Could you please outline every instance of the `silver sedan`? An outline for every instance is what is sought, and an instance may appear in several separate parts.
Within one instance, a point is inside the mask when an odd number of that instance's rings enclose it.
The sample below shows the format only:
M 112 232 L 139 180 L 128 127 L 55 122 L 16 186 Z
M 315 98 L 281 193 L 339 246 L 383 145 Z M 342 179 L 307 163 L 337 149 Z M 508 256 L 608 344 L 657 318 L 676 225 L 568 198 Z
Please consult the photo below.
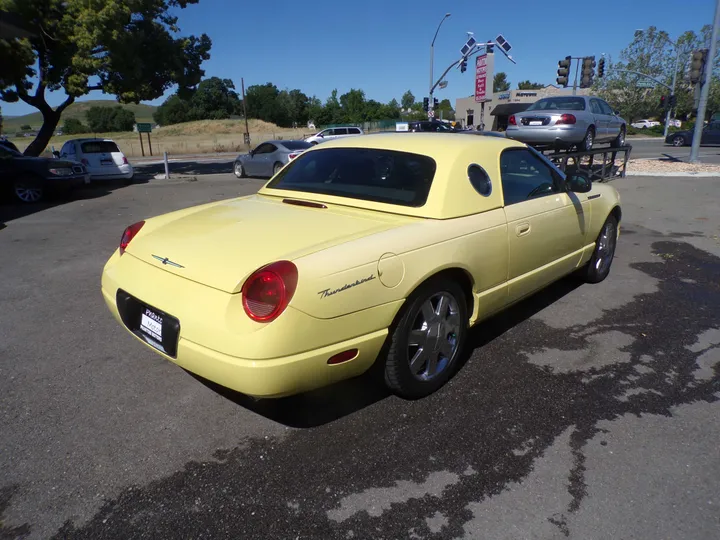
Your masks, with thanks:
M 568 147 L 576 146 L 581 151 L 592 150 L 594 143 L 609 143 L 614 147 L 624 146 L 627 123 L 603 99 L 593 96 L 559 96 L 540 99 L 523 112 L 509 116 L 506 136 L 533 146 Z
M 275 175 L 281 168 L 307 149 L 313 147 L 310 143 L 300 140 L 270 140 L 262 143 L 248 153 L 239 155 L 235 160 L 233 170 L 238 179 L 248 176 L 257 177 L 270 177 Z

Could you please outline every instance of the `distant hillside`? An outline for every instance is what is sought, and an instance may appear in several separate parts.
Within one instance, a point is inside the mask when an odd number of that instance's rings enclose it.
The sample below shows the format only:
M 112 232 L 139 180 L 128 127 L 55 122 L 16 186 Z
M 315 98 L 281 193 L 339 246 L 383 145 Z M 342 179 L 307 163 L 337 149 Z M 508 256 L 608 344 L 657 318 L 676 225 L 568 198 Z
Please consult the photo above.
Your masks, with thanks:
M 152 116 L 156 108 L 155 106 L 140 104 L 120 104 L 113 100 L 89 100 L 87 101 L 77 102 L 69 106 L 63 113 L 58 128 L 61 128 L 65 119 L 70 118 L 76 118 L 86 123 L 85 112 L 93 106 L 108 107 L 113 107 L 119 105 L 127 109 L 132 111 L 135 115 L 136 122 L 153 122 Z M 40 112 L 35 112 L 24 116 L 6 117 L 3 118 L 3 132 L 8 135 L 12 135 L 16 132 L 20 130 L 20 126 L 27 124 L 31 126 L 34 130 L 38 130 L 42 124 L 42 116 Z

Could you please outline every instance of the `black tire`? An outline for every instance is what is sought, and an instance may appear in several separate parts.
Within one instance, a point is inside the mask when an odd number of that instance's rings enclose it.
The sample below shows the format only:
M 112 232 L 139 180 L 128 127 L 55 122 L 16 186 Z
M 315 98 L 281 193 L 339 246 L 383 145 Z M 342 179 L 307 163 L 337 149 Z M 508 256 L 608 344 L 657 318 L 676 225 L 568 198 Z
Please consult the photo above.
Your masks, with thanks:
M 416 399 L 428 396 L 443 386 L 457 370 L 460 357 L 466 340 L 468 324 L 467 305 L 467 295 L 457 282 L 445 278 L 429 280 L 417 289 L 407 300 L 400 317 L 391 330 L 385 363 L 384 377 L 386 386 L 395 394 L 406 399 Z M 424 306 L 432 309 L 434 318 L 431 323 L 427 324 Z M 445 298 L 447 309 L 443 310 L 439 302 L 440 297 Z M 420 336 L 417 343 L 413 343 L 411 333 L 416 337 Z M 415 367 L 411 368 L 411 356 L 416 359 Z M 428 347 L 432 347 L 429 354 L 420 351 Z M 431 365 L 436 366 L 437 370 L 432 373 Z M 425 346 L 418 345 L 422 341 Z
M 273 171 L 273 176 L 277 175 L 280 170 L 282 169 L 283 165 L 283 164 L 278 162 L 274 164 Z
M 24 204 L 31 204 L 43 201 L 46 197 L 46 190 L 43 188 L 42 181 L 38 178 L 31 176 L 24 176 L 14 180 L 12 186 L 12 193 L 15 200 Z
M 589 127 L 583 140 L 578 146 L 580 151 L 588 151 L 592 150 L 593 145 L 595 136 L 595 131 L 593 126 Z
M 133 172 L 133 175 L 129 178 L 124 180 L 124 184 L 127 186 L 132 185 L 135 181 L 135 176 Z
M 619 148 L 625 144 L 626 130 L 625 126 L 622 126 L 620 132 L 616 138 L 612 141 L 611 146 L 611 147 L 615 148 Z
M 235 162 L 233 167 L 233 171 L 236 177 L 239 178 L 245 178 L 246 174 L 244 168 L 240 162 Z
M 618 223 L 616 218 L 611 214 L 605 221 L 596 241 L 596 246 L 590 259 L 583 270 L 582 277 L 587 283 L 598 283 L 604 280 L 609 274 L 613 259 L 616 247 L 618 234 Z
M 685 140 L 683 136 L 677 135 L 679 136 L 675 136 L 672 140 L 672 146 L 677 147 L 681 147 L 685 145 Z

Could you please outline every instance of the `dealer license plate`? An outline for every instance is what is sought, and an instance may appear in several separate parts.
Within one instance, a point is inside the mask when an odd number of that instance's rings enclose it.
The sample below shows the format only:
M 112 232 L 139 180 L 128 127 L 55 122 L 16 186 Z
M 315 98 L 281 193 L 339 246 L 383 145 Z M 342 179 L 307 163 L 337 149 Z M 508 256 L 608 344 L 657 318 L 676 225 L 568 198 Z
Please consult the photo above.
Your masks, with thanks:
M 140 330 L 149 337 L 161 344 L 162 342 L 162 326 L 163 320 L 161 316 L 153 312 L 152 310 L 145 308 L 141 314 Z
M 530 121 L 529 124 L 531 126 L 535 126 L 542 125 L 542 121 Z

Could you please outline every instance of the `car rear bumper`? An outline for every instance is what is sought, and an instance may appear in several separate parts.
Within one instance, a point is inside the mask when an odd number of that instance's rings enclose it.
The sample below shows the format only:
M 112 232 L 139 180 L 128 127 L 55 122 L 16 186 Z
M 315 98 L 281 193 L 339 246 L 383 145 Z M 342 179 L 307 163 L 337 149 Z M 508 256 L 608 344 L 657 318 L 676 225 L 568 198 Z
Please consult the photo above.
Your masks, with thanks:
M 393 303 L 331 319 L 317 319 L 289 306 L 277 320 L 264 326 L 253 323 L 234 305 L 240 298 L 180 277 L 136 259 L 128 253 L 119 258 L 117 251 L 107 263 L 102 275 L 102 292 L 105 302 L 113 316 L 129 333 L 154 352 L 189 371 L 223 386 L 251 396 L 268 398 L 281 397 L 307 391 L 362 374 L 374 363 L 387 337 L 389 324 L 400 305 Z M 178 321 L 179 331 L 164 353 L 148 342 L 129 319 L 125 303 L 118 307 L 118 289 L 147 307 L 163 312 Z M 333 355 L 357 348 L 356 357 L 339 364 L 327 364 Z
M 506 130 L 506 137 L 530 144 L 547 144 L 580 143 L 584 139 L 586 132 L 585 128 L 577 126 L 570 126 L 543 128 L 526 128 L 515 126 L 508 126 Z
M 109 170 L 104 170 L 100 168 L 92 168 L 89 172 L 91 180 L 101 180 L 124 179 L 129 179 L 133 177 L 134 171 L 131 165 L 125 165 L 117 167 L 108 167 Z

